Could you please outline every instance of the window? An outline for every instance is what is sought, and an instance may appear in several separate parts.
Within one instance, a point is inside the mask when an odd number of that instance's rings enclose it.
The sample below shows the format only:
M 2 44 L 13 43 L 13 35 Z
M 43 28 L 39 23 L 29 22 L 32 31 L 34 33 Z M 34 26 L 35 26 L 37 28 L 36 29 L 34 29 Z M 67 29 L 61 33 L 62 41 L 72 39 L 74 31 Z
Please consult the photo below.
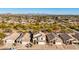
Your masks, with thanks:
M 40 39 L 43 40 L 43 38 Z

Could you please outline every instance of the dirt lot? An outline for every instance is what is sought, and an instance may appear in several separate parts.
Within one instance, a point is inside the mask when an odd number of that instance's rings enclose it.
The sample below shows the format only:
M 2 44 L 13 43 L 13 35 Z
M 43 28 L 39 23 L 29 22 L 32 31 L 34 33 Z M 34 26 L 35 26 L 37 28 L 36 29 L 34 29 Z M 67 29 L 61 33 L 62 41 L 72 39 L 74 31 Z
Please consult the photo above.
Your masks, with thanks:
M 22 50 L 77 50 L 78 49 L 76 45 L 51 45 L 53 46 L 45 45 L 33 45 L 33 46 L 28 48 L 24 46 L 20 45 L 19 45 L 15 47 L 17 48 L 15 49 Z

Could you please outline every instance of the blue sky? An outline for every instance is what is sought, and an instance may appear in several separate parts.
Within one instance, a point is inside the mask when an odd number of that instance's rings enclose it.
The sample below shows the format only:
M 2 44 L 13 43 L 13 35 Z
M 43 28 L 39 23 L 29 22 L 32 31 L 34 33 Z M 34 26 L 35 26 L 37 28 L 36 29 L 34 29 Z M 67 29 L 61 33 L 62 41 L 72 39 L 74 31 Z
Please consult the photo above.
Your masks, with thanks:
M 6 13 L 19 14 L 34 14 L 32 13 L 36 14 L 38 13 L 41 14 L 50 14 L 63 15 L 79 15 L 79 8 L 0 8 L 0 14 Z

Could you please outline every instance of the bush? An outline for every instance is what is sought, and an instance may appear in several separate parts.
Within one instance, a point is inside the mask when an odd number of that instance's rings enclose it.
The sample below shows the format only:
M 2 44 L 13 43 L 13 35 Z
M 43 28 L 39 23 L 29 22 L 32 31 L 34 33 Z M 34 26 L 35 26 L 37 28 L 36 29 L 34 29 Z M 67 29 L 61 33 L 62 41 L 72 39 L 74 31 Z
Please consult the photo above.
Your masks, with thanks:
M 4 33 L 0 33 L 0 38 L 3 39 L 6 35 Z
M 3 40 L 0 40 L 0 46 L 3 45 L 4 45 L 4 44 Z

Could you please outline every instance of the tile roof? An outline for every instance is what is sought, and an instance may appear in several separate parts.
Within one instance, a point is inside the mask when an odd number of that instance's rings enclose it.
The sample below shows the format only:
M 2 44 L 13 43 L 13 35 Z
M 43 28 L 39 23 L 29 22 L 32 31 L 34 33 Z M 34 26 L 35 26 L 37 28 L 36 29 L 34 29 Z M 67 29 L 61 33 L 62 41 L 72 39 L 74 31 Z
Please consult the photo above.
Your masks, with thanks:
M 55 34 L 54 33 L 50 33 L 46 35 L 48 40 L 51 40 L 55 38 Z
M 79 33 L 77 33 L 74 35 L 72 36 L 75 37 L 78 41 L 79 39 Z
M 61 33 L 60 35 L 59 33 L 59 37 L 64 41 L 71 39 L 71 38 L 68 34 L 64 33 Z

